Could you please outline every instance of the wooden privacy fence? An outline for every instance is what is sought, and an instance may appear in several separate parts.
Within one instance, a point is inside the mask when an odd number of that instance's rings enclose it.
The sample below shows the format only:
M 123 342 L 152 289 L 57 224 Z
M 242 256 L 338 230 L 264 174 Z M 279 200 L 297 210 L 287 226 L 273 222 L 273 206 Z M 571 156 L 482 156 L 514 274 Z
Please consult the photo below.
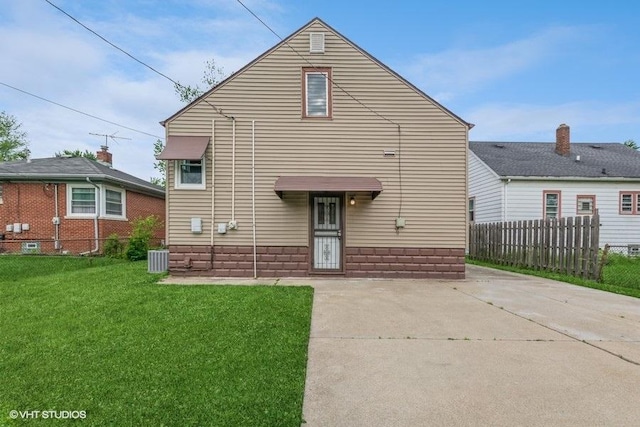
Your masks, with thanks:
M 599 217 L 597 213 L 593 217 L 583 216 L 553 219 L 518 221 L 470 225 L 469 242 L 469 258 L 501 264 L 555 272 L 590 279 L 599 280 L 600 272 L 598 260 L 599 238 Z

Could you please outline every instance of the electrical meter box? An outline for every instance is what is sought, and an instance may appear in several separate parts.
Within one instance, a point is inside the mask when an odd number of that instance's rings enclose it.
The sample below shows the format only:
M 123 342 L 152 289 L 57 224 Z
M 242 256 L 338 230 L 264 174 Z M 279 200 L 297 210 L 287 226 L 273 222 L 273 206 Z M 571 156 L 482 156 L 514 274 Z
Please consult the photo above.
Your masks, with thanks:
M 196 218 L 191 218 L 191 232 L 195 234 L 201 234 L 202 232 L 202 219 L 198 217 L 194 217 Z

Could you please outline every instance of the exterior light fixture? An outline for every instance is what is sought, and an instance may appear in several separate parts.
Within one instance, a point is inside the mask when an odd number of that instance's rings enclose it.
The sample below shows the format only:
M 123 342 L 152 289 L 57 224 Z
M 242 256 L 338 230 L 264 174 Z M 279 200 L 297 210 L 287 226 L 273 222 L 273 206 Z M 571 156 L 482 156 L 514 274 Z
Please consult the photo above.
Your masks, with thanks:
M 356 202 L 355 196 L 351 195 L 353 196 L 350 196 L 349 203 L 352 207 L 353 206 L 357 203 Z

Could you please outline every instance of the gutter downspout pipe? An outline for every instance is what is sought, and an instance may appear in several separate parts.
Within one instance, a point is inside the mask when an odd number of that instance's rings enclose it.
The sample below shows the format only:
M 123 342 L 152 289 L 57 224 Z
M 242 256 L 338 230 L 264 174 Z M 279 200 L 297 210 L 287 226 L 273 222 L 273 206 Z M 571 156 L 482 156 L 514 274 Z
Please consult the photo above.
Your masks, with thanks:
M 257 248 L 256 233 L 256 229 L 255 188 L 255 119 L 252 122 L 252 164 L 251 168 L 252 174 L 252 226 L 253 248 L 253 267 L 254 279 L 257 278 Z
M 232 178 L 231 176 L 232 181 L 231 186 L 232 186 L 231 191 L 231 220 L 235 222 L 235 180 L 236 176 L 235 172 L 236 162 L 235 158 L 236 156 L 236 121 L 234 117 L 232 117 Z
M 86 181 L 95 187 L 97 191 L 96 204 L 96 212 L 94 218 L 94 230 L 95 246 L 93 250 L 86 252 L 80 255 L 98 252 L 99 248 L 99 237 L 98 220 L 100 212 L 100 203 L 101 195 L 100 188 L 98 185 L 91 181 L 89 177 L 86 177 Z
M 54 235 L 54 247 L 57 251 L 60 247 L 60 241 L 59 243 L 60 235 L 60 219 L 59 215 L 58 196 L 58 185 L 56 182 L 54 185 L 54 198 L 55 208 L 54 206 L 55 214 Z

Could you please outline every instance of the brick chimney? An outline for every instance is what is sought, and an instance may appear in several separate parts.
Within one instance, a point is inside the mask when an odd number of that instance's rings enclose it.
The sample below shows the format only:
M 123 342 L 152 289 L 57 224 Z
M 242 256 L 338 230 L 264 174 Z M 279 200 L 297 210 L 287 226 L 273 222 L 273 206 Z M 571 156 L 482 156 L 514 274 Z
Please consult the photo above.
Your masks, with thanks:
M 568 156 L 570 153 L 570 127 L 564 123 L 560 124 L 556 131 L 556 145 L 555 152 L 560 155 L 564 156 Z
M 97 161 L 108 166 L 112 166 L 112 153 L 108 152 L 108 146 L 104 145 L 102 145 L 100 151 L 97 151 Z

